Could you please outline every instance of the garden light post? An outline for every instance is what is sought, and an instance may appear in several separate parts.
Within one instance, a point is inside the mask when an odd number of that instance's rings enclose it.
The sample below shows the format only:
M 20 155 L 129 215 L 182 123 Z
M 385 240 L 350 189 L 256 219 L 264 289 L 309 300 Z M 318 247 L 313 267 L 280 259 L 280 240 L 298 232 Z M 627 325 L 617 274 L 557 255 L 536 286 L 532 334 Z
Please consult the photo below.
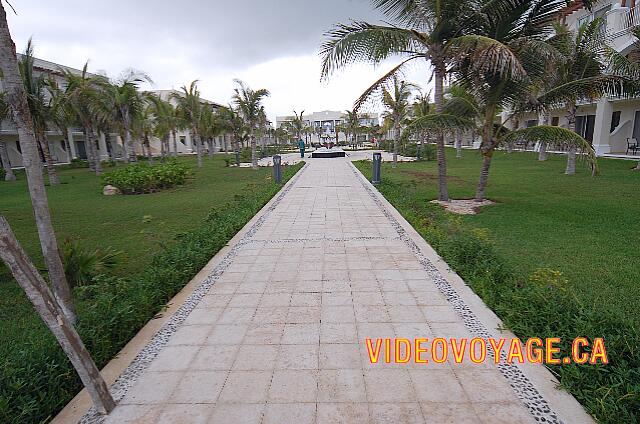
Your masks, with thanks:
M 282 175 L 281 174 L 281 156 L 276 154 L 273 158 L 273 173 L 274 179 L 277 184 L 281 184 Z
M 380 183 L 381 163 L 381 153 L 378 152 L 373 154 L 373 170 L 372 181 L 371 179 L 372 184 L 376 185 Z

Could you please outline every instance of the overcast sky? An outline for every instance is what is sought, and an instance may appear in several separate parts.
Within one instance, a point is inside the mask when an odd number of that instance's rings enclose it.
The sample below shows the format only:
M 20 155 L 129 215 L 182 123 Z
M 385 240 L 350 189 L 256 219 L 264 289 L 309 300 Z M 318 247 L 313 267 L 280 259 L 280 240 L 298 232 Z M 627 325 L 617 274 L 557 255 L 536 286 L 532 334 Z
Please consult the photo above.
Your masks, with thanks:
M 90 71 L 102 71 L 115 78 L 122 70 L 130 67 L 146 72 L 153 80 L 155 89 L 177 89 L 195 79 L 199 80 L 202 97 L 227 105 L 233 92 L 233 78 L 243 79 L 251 88 L 267 88 L 272 94 L 265 104 L 270 119 L 297 111 L 343 110 L 351 107 L 355 98 L 397 61 L 386 63 L 375 69 L 368 65 L 355 65 L 337 73 L 326 83 L 320 81 L 320 63 L 318 51 L 325 32 L 339 22 L 347 22 L 351 19 L 379 22 L 384 17 L 372 9 L 368 0 L 180 0 L 111 0 L 107 1 L 61 0 L 55 1 L 21 0 L 12 2 L 18 14 L 7 11 L 10 29 L 18 50 L 23 50 L 29 37 L 34 39 L 36 57 L 80 69 L 88 59 Z M 427 85 L 427 68 L 417 64 L 406 77 L 423 86 Z

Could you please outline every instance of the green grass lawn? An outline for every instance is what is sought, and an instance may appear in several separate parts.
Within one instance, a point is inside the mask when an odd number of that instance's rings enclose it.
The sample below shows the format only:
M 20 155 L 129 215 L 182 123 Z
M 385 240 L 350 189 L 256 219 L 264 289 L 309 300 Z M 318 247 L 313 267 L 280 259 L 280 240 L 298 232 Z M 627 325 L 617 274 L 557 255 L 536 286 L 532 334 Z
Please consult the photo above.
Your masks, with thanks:
M 196 169 L 194 157 L 183 157 L 178 159 L 191 167 L 193 176 L 185 185 L 153 194 L 120 196 L 103 196 L 100 180 L 87 169 L 59 169 L 61 186 L 46 188 L 59 244 L 67 237 L 79 240 L 82 247 L 92 249 L 110 247 L 124 252 L 126 257 L 119 267 L 95 285 L 76 290 L 80 333 L 99 366 L 103 366 L 145 322 L 151 318 L 259 209 L 278 189 L 271 179 L 271 169 L 227 168 L 222 154 L 212 160 L 204 159 L 204 168 Z M 62 352 L 42 323 L 19 287 L 4 267 L 0 267 L 0 422 L 16 423 L 48 421 L 79 390 L 79 382 Z M 0 182 L 0 213 L 7 218 L 23 247 L 40 267 L 43 263 L 24 173 L 18 173 L 18 181 L 13 183 Z M 290 178 L 299 166 L 285 168 L 284 178 Z
M 433 161 L 402 163 L 394 170 L 389 163 L 383 163 L 381 192 L 505 322 L 520 337 L 559 337 L 568 341 L 578 336 L 604 337 L 609 353 L 610 364 L 605 366 L 579 365 L 551 366 L 565 388 L 575 395 L 601 423 L 637 422 L 640 412 L 640 172 L 631 169 L 637 165 L 635 161 L 600 159 L 601 176 L 591 177 L 586 166 L 579 167 L 576 176 L 564 175 L 566 156 L 554 155 L 546 162 L 538 162 L 535 153 L 497 151 L 494 156 L 486 195 L 497 204 L 483 207 L 478 215 L 457 216 L 443 211 L 441 207 L 428 202 L 437 198 L 437 163 Z M 456 199 L 473 198 L 480 170 L 481 158 L 477 151 L 465 150 L 462 158 L 455 158 L 454 149 L 447 149 L 447 166 L 450 197 Z M 535 271 L 544 268 L 562 272 L 560 285 L 529 278 Z M 360 162 L 356 164 L 366 176 L 371 177 L 371 162 Z
M 636 162 L 610 159 L 600 159 L 601 176 L 591 177 L 586 167 L 578 168 L 577 176 L 564 176 L 566 156 L 554 155 L 546 162 L 538 162 L 536 154 L 517 152 L 510 154 L 499 151 L 494 156 L 486 196 L 498 204 L 482 208 L 482 212 L 476 215 L 460 217 L 464 223 L 476 228 L 487 228 L 496 247 L 506 260 L 525 277 L 536 269 L 544 267 L 560 270 L 567 278 L 585 304 L 591 307 L 620 309 L 632 320 L 640 321 L 640 171 L 631 171 Z M 435 160 L 401 164 L 395 170 L 385 163 L 382 176 L 400 184 L 417 199 L 427 201 L 437 198 L 437 168 Z M 480 155 L 475 151 L 464 151 L 463 158 L 456 158 L 450 149 L 447 164 L 450 196 L 455 199 L 473 198 L 480 168 Z

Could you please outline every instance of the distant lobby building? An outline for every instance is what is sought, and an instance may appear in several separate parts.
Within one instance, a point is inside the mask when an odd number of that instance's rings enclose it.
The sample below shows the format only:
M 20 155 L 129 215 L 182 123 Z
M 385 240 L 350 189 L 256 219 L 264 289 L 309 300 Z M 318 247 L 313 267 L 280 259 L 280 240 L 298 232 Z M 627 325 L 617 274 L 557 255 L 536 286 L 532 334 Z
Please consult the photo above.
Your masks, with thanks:
M 321 142 L 330 140 L 346 141 L 346 135 L 338 129 L 346 120 L 346 115 L 344 112 L 327 110 L 303 115 L 303 119 L 305 126 L 314 129 L 309 138 L 311 142 Z M 362 113 L 360 121 L 360 126 L 372 126 L 379 123 L 379 115 L 376 113 Z M 294 119 L 294 116 L 276 116 L 276 128 L 279 128 Z M 359 134 L 359 141 L 369 141 L 369 134 Z

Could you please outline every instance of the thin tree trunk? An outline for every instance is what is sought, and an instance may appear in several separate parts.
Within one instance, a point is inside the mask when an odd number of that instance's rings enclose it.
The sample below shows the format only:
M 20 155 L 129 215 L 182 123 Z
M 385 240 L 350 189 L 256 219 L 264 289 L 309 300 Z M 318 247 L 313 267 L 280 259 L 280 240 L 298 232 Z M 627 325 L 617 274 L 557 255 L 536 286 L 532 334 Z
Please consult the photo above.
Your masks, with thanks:
M 397 166 L 398 147 L 398 143 L 400 136 L 400 132 L 401 132 L 399 123 L 395 123 L 397 124 L 394 124 L 394 134 L 393 153 L 393 157 L 392 168 L 396 168 Z M 396 122 L 400 120 L 396 116 Z
M 538 161 L 545 161 L 548 159 L 547 146 L 547 142 L 543 140 L 539 142 L 539 150 Z M 546 111 L 541 114 L 539 121 L 540 126 L 541 125 L 549 125 L 549 113 Z
M 91 142 L 92 145 L 94 150 L 95 164 L 95 172 L 97 176 L 100 176 L 102 172 L 101 153 L 99 147 L 99 140 L 93 132 L 93 130 L 91 130 L 92 137 Z
M 153 157 L 151 149 L 150 141 L 148 136 L 146 134 L 144 137 L 144 145 L 146 146 L 147 150 L 147 156 L 149 164 L 153 164 Z
M 208 145 L 209 149 L 208 154 L 209 159 L 212 159 L 214 154 L 214 143 L 213 139 L 209 139 L 208 141 Z
M 115 407 L 115 403 L 98 369 L 71 322 L 52 294 L 44 280 L 19 244 L 4 217 L 0 216 L 0 258 L 4 261 L 46 325 L 53 334 L 76 370 L 98 411 L 104 414 L 111 412 Z
M 28 184 L 43 255 L 56 298 L 71 322 L 75 324 L 75 314 L 70 287 L 67 283 L 61 258 L 51 220 L 42 171 L 41 163 L 37 148 L 33 122 L 28 109 L 24 88 L 17 63 L 15 47 L 8 28 L 4 7 L 0 1 L 0 70 L 3 76 L 3 87 L 13 120 L 16 126 L 23 156 L 23 164 L 25 168 Z
M 492 156 L 495 148 L 495 143 L 493 139 L 493 119 L 495 115 L 495 109 L 491 108 L 485 112 L 485 123 L 482 130 L 482 143 L 480 147 L 480 150 L 483 156 L 483 161 L 479 180 L 475 197 L 475 201 L 480 202 L 485 199 L 485 191 L 488 180 Z
M 256 140 L 254 135 L 252 134 L 250 137 L 251 149 L 252 169 L 257 170 L 258 168 L 258 164 L 256 150 L 257 145 Z
M 576 147 L 570 146 L 567 153 L 567 163 L 565 173 L 567 175 L 571 175 L 575 174 L 576 166 Z M 577 109 L 574 104 L 570 104 L 567 110 L 568 129 L 571 131 L 576 132 L 576 113 Z
M 89 127 L 85 125 L 85 144 L 87 152 L 89 162 L 91 170 L 95 171 L 96 175 L 100 175 L 101 171 L 100 166 L 100 159 L 96 150 L 96 146 L 93 137 L 93 130 Z
M 444 141 L 444 134 L 440 131 L 436 136 L 438 171 L 438 199 L 441 201 L 449 201 L 447 182 L 446 161 L 446 153 Z M 446 70 L 443 61 L 438 58 L 435 65 L 435 81 L 434 100 L 436 113 L 442 113 L 443 109 L 443 86 Z
M 15 181 L 16 179 L 15 175 L 12 170 L 8 154 L 6 148 L 6 142 L 0 142 L 0 160 L 2 163 L 5 174 L 4 181 Z
M 547 142 L 545 141 L 540 141 L 539 150 L 538 161 L 545 161 L 548 159 L 547 146 Z
M 460 130 L 457 131 L 456 144 L 456 156 L 457 158 L 461 158 L 462 156 L 462 131 Z
M 173 152 L 173 156 L 176 157 L 178 156 L 178 148 L 177 135 L 175 129 L 173 132 L 172 130 L 173 140 L 173 146 L 174 150 Z
M 480 176 L 475 198 L 475 201 L 482 202 L 485 198 L 485 191 L 488 180 L 489 173 L 491 162 L 492 156 L 489 154 L 483 154 L 483 159 Z
M 239 166 L 240 164 L 240 157 L 239 140 L 236 138 L 238 137 L 234 135 L 233 138 L 232 143 L 234 147 L 234 151 L 235 157 L 236 166 Z
M 224 132 L 223 137 L 224 149 L 225 153 L 228 153 L 228 140 L 226 132 L 225 134 Z
M 194 141 L 196 145 L 197 163 L 197 165 L 200 169 L 203 165 L 202 160 L 202 151 L 201 138 L 200 136 L 194 128 L 193 134 L 194 136 Z
M 53 160 L 50 153 L 49 144 L 46 136 L 45 131 L 41 130 L 39 133 L 39 140 L 43 154 L 47 167 L 47 172 L 49 179 L 49 184 L 53 186 L 61 184 L 56 172 Z

